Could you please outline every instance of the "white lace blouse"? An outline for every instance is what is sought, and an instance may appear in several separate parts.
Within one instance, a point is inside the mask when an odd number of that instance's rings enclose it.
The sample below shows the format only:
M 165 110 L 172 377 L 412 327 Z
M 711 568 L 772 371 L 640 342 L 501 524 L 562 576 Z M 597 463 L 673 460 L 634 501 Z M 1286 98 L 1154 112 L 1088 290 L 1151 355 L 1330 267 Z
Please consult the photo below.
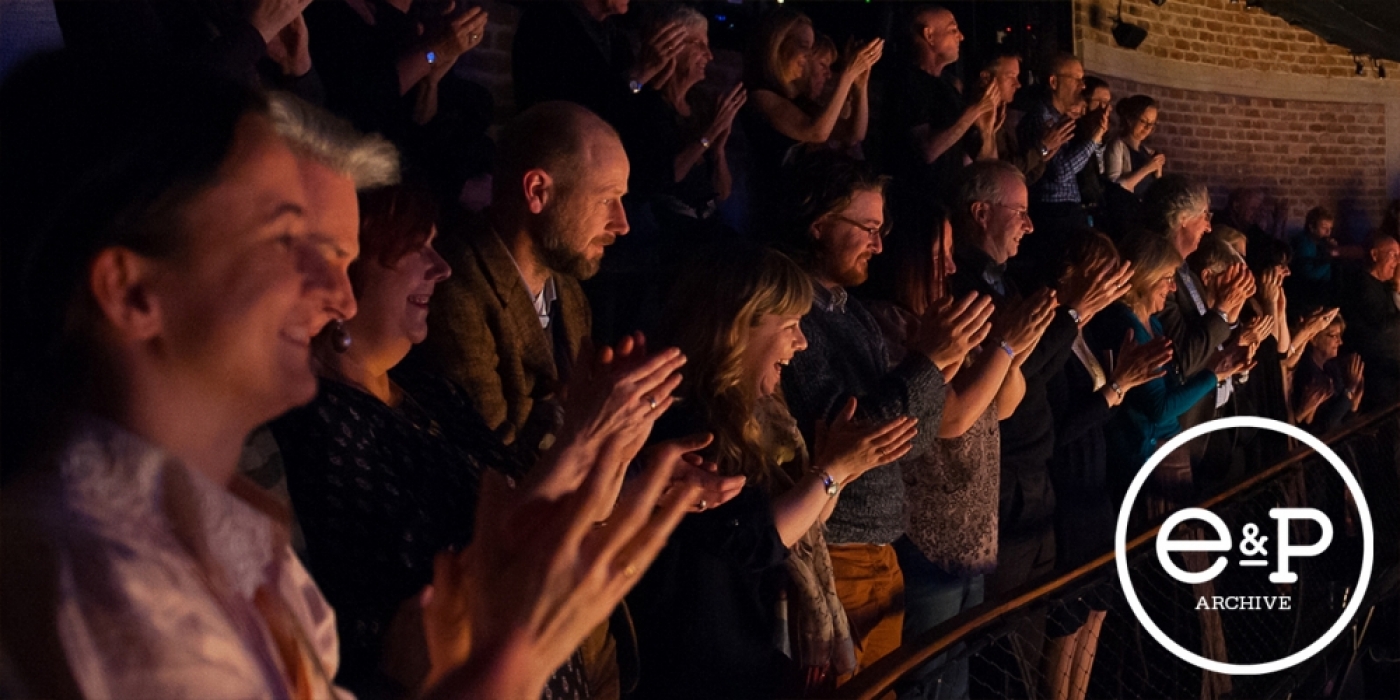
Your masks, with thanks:
M 7 527 L 20 527 L 29 550 L 7 564 L 25 583 L 29 599 L 48 601 L 27 613 L 38 644 L 57 643 L 61 649 L 21 649 L 17 643 L 29 630 L 13 628 L 17 616 L 7 615 L 6 645 L 9 656 L 67 662 L 60 672 L 86 698 L 291 698 L 297 696 L 292 679 L 301 676 L 301 698 L 351 698 L 350 694 L 331 685 L 339 659 L 334 613 L 289 547 L 286 526 L 272 517 L 278 507 L 248 482 L 219 485 L 132 434 L 108 422 L 90 418 L 74 432 L 42 487 L 7 498 Z M 58 689 L 42 687 L 55 676 L 26 679 L 29 691 L 43 695 Z M 275 619 L 283 634 L 275 638 L 266 620 Z M 262 588 L 262 613 L 253 600 Z

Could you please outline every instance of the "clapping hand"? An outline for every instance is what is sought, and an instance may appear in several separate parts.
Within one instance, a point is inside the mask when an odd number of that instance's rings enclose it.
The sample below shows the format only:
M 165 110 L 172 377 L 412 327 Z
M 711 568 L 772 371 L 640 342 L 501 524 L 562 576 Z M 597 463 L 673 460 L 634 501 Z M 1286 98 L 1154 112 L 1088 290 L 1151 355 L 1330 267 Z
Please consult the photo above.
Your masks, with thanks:
M 679 371 L 686 359 L 675 347 L 648 355 L 643 335 L 625 337 L 617 346 L 595 350 L 589 341 L 585 341 L 563 397 L 564 420 L 554 445 L 547 449 L 541 461 L 552 467 L 534 470 L 528 488 L 541 497 L 551 498 L 577 488 L 587 474 L 565 468 L 552 468 L 557 463 L 588 467 L 600 454 L 605 443 L 612 439 L 617 459 L 630 462 L 645 442 L 654 423 L 673 403 L 672 393 L 682 381 Z
M 1062 286 L 1060 297 L 1063 304 L 1072 309 L 1079 315 L 1081 325 L 1086 324 L 1099 312 L 1123 296 L 1129 289 L 1129 283 L 1132 273 L 1132 262 L 1124 260 L 1120 262 L 1110 259 L 1106 259 L 1086 268 L 1080 273 L 1070 277 Z
M 917 434 L 917 418 L 900 417 L 874 425 L 856 422 L 854 417 L 858 401 L 853 396 L 846 403 L 833 422 L 819 421 L 816 426 L 815 445 L 813 464 L 823 469 L 839 482 L 845 484 L 874 468 L 895 461 L 907 454 L 912 448 L 912 440 Z
M 1170 339 L 1164 336 L 1156 338 L 1144 344 L 1139 344 L 1135 341 L 1133 331 L 1128 330 L 1118 352 L 1116 365 L 1111 368 L 1111 380 L 1118 385 L 1118 389 L 1124 392 L 1165 375 L 1167 363 L 1171 361 L 1173 350 Z
M 953 301 L 950 296 L 945 296 L 930 306 L 923 316 L 918 319 L 915 333 L 911 336 L 910 350 L 925 355 L 941 370 L 959 364 L 971 349 L 982 343 L 991 331 L 990 317 L 995 310 L 991 297 L 972 292 L 960 300 Z
M 426 684 L 428 698 L 488 697 L 521 700 L 539 697 L 549 677 L 609 615 L 654 559 L 700 489 L 692 485 L 674 493 L 668 502 L 660 498 L 683 454 L 675 449 L 663 451 L 632 488 L 613 504 L 626 465 L 600 462 L 569 470 L 587 474 L 578 488 L 548 500 L 510 489 L 501 476 L 489 471 L 482 480 L 474 539 L 464 551 L 440 553 L 435 560 L 432 584 L 420 596 L 430 669 Z M 610 510 L 609 521 L 598 524 L 592 514 Z

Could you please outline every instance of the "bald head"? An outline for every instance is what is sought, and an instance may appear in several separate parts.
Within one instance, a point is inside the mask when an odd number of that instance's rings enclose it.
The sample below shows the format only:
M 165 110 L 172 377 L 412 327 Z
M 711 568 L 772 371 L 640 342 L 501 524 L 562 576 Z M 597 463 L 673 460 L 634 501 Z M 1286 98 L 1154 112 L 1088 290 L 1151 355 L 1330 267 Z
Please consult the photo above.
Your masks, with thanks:
M 573 188 L 592 163 L 605 156 L 622 150 L 621 142 L 615 130 L 606 122 L 588 109 L 571 102 L 554 101 L 537 104 L 521 113 L 503 129 L 497 142 L 493 180 L 493 205 L 508 206 L 524 201 L 522 186 L 526 173 L 535 170 L 544 170 L 557 186 L 566 190 Z
M 1376 279 L 1387 281 L 1394 278 L 1397 270 L 1400 266 L 1400 241 L 1389 236 L 1379 235 L 1373 240 L 1370 253 L 1371 257 L 1371 273 Z

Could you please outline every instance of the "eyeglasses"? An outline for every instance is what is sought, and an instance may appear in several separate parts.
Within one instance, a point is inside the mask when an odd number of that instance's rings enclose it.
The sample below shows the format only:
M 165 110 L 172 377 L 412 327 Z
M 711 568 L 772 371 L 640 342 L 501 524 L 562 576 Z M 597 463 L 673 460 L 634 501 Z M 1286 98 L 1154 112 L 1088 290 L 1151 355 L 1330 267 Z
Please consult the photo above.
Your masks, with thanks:
M 887 235 L 888 230 L 883 224 L 875 226 L 871 226 L 845 216 L 833 216 L 834 219 L 848 224 L 864 232 L 873 239 L 882 239 Z
M 1157 122 L 1155 121 L 1148 121 L 1144 119 L 1139 119 L 1137 122 L 1138 125 L 1145 127 L 1149 129 L 1155 129 Z
M 1213 212 L 1207 209 L 1200 214 L 1204 219 L 1204 221 L 1208 223 L 1212 221 L 1213 217 Z
M 989 202 L 990 204 L 1007 210 L 1015 214 L 1019 217 L 1027 221 L 1030 221 L 1028 210 L 1026 207 L 1017 208 L 1006 205 L 999 202 Z

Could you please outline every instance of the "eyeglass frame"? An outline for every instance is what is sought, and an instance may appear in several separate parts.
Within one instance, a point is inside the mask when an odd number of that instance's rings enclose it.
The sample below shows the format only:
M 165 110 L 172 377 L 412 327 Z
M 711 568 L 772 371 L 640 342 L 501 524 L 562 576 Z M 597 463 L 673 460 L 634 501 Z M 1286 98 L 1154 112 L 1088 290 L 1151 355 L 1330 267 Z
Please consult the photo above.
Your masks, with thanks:
M 871 227 L 849 217 L 838 214 L 833 214 L 831 219 L 848 224 L 866 233 L 869 237 L 883 240 L 888 236 L 890 229 L 888 223 L 883 223 L 877 227 Z

